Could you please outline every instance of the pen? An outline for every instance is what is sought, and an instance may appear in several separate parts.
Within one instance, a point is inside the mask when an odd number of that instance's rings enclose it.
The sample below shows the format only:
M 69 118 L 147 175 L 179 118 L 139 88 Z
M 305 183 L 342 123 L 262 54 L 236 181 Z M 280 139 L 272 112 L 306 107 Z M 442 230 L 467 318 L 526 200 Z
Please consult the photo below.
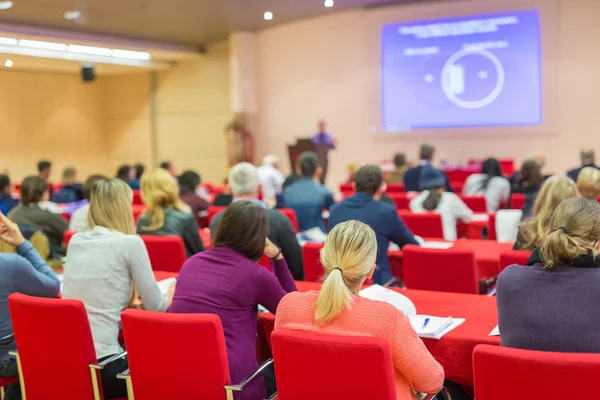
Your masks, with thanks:
M 430 321 L 430 318 L 425 318 L 422 328 L 423 329 L 425 329 Z

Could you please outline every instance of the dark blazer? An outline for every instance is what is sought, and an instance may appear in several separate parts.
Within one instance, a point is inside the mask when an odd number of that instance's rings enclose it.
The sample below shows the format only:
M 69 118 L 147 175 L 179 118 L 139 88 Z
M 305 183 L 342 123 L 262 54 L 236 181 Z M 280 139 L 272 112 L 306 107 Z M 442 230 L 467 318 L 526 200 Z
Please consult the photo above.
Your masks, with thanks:
M 593 164 L 588 164 L 584 165 L 581 167 L 573 169 L 567 172 L 567 176 L 576 182 L 578 178 L 578 176 L 582 169 L 586 168 L 587 167 L 592 167 L 600 170 L 600 166 L 598 166 L 592 163 Z
M 404 176 L 405 191 L 408 192 L 412 191 L 416 192 L 420 192 L 424 190 L 420 188 L 419 183 L 421 172 L 422 166 L 418 165 L 407 170 Z M 447 176 L 443 171 L 441 171 L 444 177 L 446 184 L 446 191 L 455 193 L 451 186 Z
M 373 197 L 363 193 L 356 193 L 355 195 L 347 198 L 332 208 L 330 212 L 329 224 L 330 230 L 338 224 L 350 220 L 357 220 L 365 223 L 371 227 L 376 233 L 378 247 L 376 263 L 378 267 L 375 272 L 373 279 L 375 283 L 382 284 L 386 283 L 392 276 L 389 264 L 388 253 L 389 242 L 391 241 L 397 244 L 401 249 L 404 245 L 411 244 L 419 245 L 412 233 L 406 226 L 399 216 L 395 207 L 389 204 L 374 200 Z

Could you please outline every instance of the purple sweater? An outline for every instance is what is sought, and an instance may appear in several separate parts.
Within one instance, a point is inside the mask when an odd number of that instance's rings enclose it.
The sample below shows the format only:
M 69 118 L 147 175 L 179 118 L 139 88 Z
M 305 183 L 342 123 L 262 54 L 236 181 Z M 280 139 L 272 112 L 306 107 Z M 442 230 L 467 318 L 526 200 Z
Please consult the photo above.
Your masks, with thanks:
M 256 357 L 257 312 L 257 304 L 262 305 L 274 314 L 280 301 L 286 293 L 297 290 L 295 284 L 284 259 L 273 263 L 274 273 L 246 258 L 243 254 L 226 247 L 218 247 L 195 255 L 188 259 L 182 268 L 178 277 L 175 294 L 169 312 L 176 313 L 210 313 L 218 315 L 222 322 L 227 349 L 232 384 L 237 384 L 257 370 L 258 364 Z M 242 393 L 236 395 L 236 400 L 261 400 L 265 398 L 266 391 L 263 379 L 256 379 L 253 383 L 247 386 Z

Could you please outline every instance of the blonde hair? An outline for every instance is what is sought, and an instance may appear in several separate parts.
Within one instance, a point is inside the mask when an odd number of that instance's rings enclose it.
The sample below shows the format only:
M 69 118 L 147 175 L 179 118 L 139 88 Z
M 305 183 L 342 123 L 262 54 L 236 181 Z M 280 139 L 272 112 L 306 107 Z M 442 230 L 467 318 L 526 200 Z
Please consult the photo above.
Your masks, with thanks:
M 582 197 L 596 200 L 600 194 L 600 170 L 593 167 L 586 167 L 581 170 L 578 176 L 577 183 L 577 187 Z
M 63 181 L 63 185 L 71 185 L 75 183 L 76 183 L 76 168 L 71 166 L 64 168 L 63 173 L 62 179 Z
M 133 194 L 131 188 L 123 181 L 115 179 L 109 180 L 100 180 L 95 182 L 92 186 L 90 193 L 90 199 L 88 217 L 88 226 L 92 229 L 96 226 L 101 226 L 111 230 L 120 232 L 124 234 L 134 234 L 136 233 L 132 210 L 132 206 Z
M 360 168 L 361 166 L 359 162 L 355 161 L 354 161 L 347 165 L 348 176 L 351 178 L 354 178 L 357 172 Z
M 550 218 L 556 208 L 562 201 L 570 198 L 579 196 L 575 183 L 567 177 L 555 175 L 549 178 L 542 186 L 536 200 L 533 210 L 533 217 L 523 222 L 520 228 L 523 235 L 526 241 L 520 250 L 527 250 L 531 251 L 540 245 L 545 235 Z
M 545 266 L 550 268 L 556 265 L 568 263 L 572 260 L 584 255 L 598 256 L 598 250 L 592 245 L 600 239 L 600 206 L 597 201 L 580 198 L 572 198 L 564 201 L 558 206 L 550 224 L 549 233 L 544 240 L 540 250 L 540 254 Z
M 189 208 L 179 199 L 179 189 L 174 179 L 168 171 L 162 168 L 157 168 L 152 171 L 143 175 L 141 179 L 141 197 L 143 202 L 147 208 L 145 215 L 151 217 L 151 224 L 146 226 L 141 227 L 142 230 L 153 231 L 160 229 L 164 226 L 165 213 L 164 208 L 173 208 L 185 212 L 189 212 Z
M 374 231 L 367 225 L 358 221 L 351 220 L 335 226 L 329 234 L 321 253 L 321 261 L 326 273 L 326 277 L 315 305 L 315 319 L 319 324 L 324 324 L 340 315 L 345 308 L 349 308 L 353 301 L 351 292 L 349 288 L 361 284 L 365 279 L 375 264 L 377 252 L 377 243 Z

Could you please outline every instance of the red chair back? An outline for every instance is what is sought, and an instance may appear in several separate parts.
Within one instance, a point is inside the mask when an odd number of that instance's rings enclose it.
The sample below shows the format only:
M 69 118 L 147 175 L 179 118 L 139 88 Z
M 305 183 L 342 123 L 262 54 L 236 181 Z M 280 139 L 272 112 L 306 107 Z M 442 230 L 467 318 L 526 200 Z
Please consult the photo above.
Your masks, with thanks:
M 141 215 L 146 211 L 146 207 L 143 205 L 133 205 L 132 207 L 133 217 L 136 224 Z
M 93 340 L 87 314 L 81 301 L 30 297 L 22 294 L 12 294 L 8 301 L 15 338 L 22 367 L 23 379 L 25 383 L 26 399 L 31 400 L 46 400 L 50 399 L 73 400 L 93 400 L 94 396 L 89 364 L 97 363 Z
M 312 282 L 318 282 L 324 274 L 324 270 L 320 260 L 320 250 L 325 246 L 321 243 L 309 243 L 311 242 L 305 244 L 302 248 L 304 271 L 304 277 L 305 281 Z
M 521 210 L 525 204 L 525 194 L 521 193 L 512 193 L 510 199 L 510 208 L 516 210 Z
M 387 193 L 388 196 L 395 202 L 397 211 L 398 210 L 409 210 L 410 208 L 410 200 L 415 197 L 415 193 Z
M 398 213 L 404 222 L 414 235 L 418 235 L 422 237 L 431 238 L 437 238 L 444 239 L 442 220 L 439 214 L 431 212 L 425 213 L 413 213 L 409 211 L 399 211 Z
M 455 181 L 451 181 L 453 182 L 450 182 L 450 185 L 455 192 L 458 193 L 462 193 L 465 183 L 464 181 L 459 182 Z
M 389 183 L 385 186 L 387 186 L 386 192 L 389 196 L 390 193 L 403 193 L 405 192 L 405 188 L 404 184 L 398 183 Z
M 478 213 L 487 213 L 487 208 L 486 201 L 484 196 L 475 196 L 465 195 L 459 194 L 458 196 L 473 212 Z
M 496 227 L 496 213 L 488 213 L 489 218 L 488 223 L 488 240 L 492 240 L 495 241 L 497 240 Z
M 276 329 L 272 335 L 272 344 L 279 400 L 325 400 L 333 399 L 356 400 L 372 399 L 383 400 L 396 400 L 394 373 L 390 345 L 385 339 L 373 337 L 325 335 L 286 329 Z
M 514 174 L 515 170 L 515 160 L 513 159 L 499 159 L 501 166 L 502 171 L 505 176 L 511 176 Z
M 475 349 L 473 355 L 475 394 L 476 400 L 537 399 L 588 399 L 597 398 L 598 392 L 597 377 L 600 370 L 600 354 L 570 353 L 560 353 L 526 350 L 487 345 L 478 345 Z
M 278 210 L 285 215 L 290 221 L 295 232 L 298 233 L 300 232 L 299 224 L 295 210 L 287 208 L 283 208 Z
M 528 260 L 532 253 L 527 251 L 511 250 L 513 251 L 505 251 L 500 254 L 500 270 L 502 271 L 507 267 L 514 264 L 522 266 L 526 266 Z
M 215 195 L 220 194 L 225 192 L 227 188 L 227 185 L 211 185 L 210 189 L 212 194 Z
M 433 249 L 428 249 L 413 245 L 409 245 L 402 248 L 403 256 L 404 282 L 409 289 L 415 289 L 447 292 L 479 294 L 476 259 L 473 250 Z
M 450 182 L 455 182 L 464 183 L 470 175 L 481 172 L 475 169 L 465 170 L 457 169 L 453 169 L 455 170 L 449 170 L 445 171 L 445 173 L 447 177 Z
M 158 271 L 175 272 L 179 272 L 187 258 L 187 255 L 184 243 L 182 238 L 178 236 L 166 236 L 142 235 L 141 236 L 146 246 L 153 270 Z
M 131 379 L 136 400 L 175 399 L 197 399 L 226 400 L 224 386 L 230 384 L 230 378 L 227 353 L 222 325 L 219 317 L 213 314 L 184 314 L 160 313 L 129 309 L 121 314 L 122 325 L 127 345 L 128 357 Z
M 209 206 L 208 209 L 208 222 L 210 226 L 210 224 L 214 216 L 219 213 L 225 210 L 226 207 L 218 206 Z
M 133 200 L 132 204 L 135 205 L 144 205 L 142 199 L 141 200 L 141 195 L 139 190 L 133 190 Z
M 77 233 L 76 231 L 65 231 L 63 234 L 63 243 L 66 249 L 67 247 L 68 249 L 68 245 L 73 235 Z

